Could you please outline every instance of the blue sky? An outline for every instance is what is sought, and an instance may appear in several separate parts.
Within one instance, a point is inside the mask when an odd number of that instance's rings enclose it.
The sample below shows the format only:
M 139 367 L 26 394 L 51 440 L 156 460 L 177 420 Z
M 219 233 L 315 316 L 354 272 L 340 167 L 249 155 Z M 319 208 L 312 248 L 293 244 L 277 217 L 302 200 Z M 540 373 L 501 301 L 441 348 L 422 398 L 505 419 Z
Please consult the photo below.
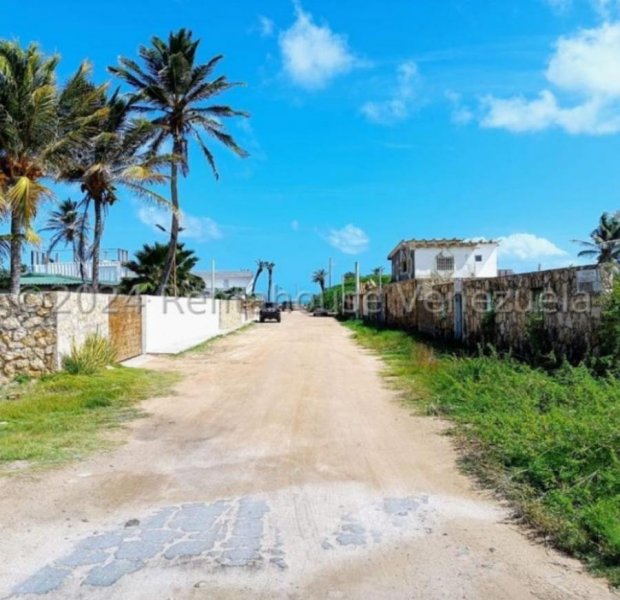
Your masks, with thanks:
M 181 184 L 181 199 L 186 215 L 185 243 L 196 250 L 206 268 L 213 258 L 221 269 L 253 268 L 256 258 L 275 260 L 278 284 L 292 291 L 311 287 L 310 274 L 333 257 L 337 277 L 359 260 L 364 271 L 385 264 L 388 252 L 404 237 L 474 237 L 503 238 L 500 267 L 523 270 L 574 263 L 577 250 L 571 239 L 586 239 L 602 212 L 620 208 L 620 12 L 617 0 L 407 0 L 375 1 L 279 0 L 220 2 L 200 0 L 107 1 L 103 3 L 31 0 L 27 2 L 0 0 L 0 37 L 39 42 L 44 51 L 62 54 L 60 76 L 64 78 L 85 58 L 93 63 L 96 80 L 109 80 L 106 70 L 121 55 L 136 57 L 138 46 L 184 25 L 201 38 L 200 55 L 203 61 L 220 52 L 226 56 L 219 71 L 248 85 L 229 93 L 226 101 L 253 114 L 247 122 L 231 123 L 231 130 L 253 156 L 242 161 L 215 146 L 222 179 L 216 183 L 198 151 L 191 154 L 191 175 Z M 109 213 L 104 246 L 137 249 L 142 243 L 164 238 L 151 225 L 168 219 L 127 194 Z M 59 188 L 59 198 L 71 192 Z

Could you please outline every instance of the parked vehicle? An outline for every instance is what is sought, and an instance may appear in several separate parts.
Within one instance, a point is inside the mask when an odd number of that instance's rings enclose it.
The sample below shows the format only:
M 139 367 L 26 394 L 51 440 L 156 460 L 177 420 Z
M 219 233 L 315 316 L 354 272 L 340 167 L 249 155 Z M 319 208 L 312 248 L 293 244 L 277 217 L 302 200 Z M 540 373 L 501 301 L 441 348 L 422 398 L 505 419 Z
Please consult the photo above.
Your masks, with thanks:
M 281 323 L 281 310 L 278 304 L 273 302 L 265 302 L 260 309 L 260 313 L 259 317 L 261 324 L 268 320 L 274 320 Z
M 324 317 L 329 316 L 329 314 L 328 310 L 322 307 L 316 307 L 313 311 L 313 316 L 318 317 Z

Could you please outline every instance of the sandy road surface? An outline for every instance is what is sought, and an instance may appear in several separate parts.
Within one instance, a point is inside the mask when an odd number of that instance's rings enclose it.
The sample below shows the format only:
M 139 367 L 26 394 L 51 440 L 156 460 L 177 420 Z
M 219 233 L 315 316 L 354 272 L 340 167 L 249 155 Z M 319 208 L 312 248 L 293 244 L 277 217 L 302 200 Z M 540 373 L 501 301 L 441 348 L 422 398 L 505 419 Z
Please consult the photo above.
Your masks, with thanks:
M 154 358 L 148 366 L 182 371 L 186 375 L 175 396 L 145 402 L 149 416 L 129 425 L 127 444 L 111 452 L 56 471 L 0 480 L 0 597 L 118 599 L 411 599 L 558 599 L 615 598 L 602 582 L 583 574 L 578 563 L 528 541 L 506 518 L 505 509 L 475 489 L 455 468 L 455 455 L 437 420 L 412 416 L 380 379 L 380 361 L 356 346 L 345 329 L 332 320 L 287 314 L 282 324 L 260 325 L 216 343 L 208 352 L 179 359 Z

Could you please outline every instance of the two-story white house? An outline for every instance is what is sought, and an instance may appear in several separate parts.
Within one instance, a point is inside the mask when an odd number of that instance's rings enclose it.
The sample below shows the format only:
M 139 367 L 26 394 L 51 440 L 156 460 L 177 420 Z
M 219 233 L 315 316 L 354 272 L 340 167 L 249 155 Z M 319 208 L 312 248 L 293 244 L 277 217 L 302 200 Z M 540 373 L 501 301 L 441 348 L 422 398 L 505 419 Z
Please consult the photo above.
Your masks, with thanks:
M 392 264 L 392 281 L 401 281 L 413 279 L 460 279 L 482 277 L 496 277 L 498 273 L 497 263 L 498 243 L 493 241 L 473 241 L 458 239 L 417 239 L 406 241 L 401 241 L 388 256 Z
M 253 271 L 247 270 L 238 270 L 236 271 L 215 271 L 214 275 L 215 291 L 226 291 L 234 288 L 241 290 L 243 294 L 250 295 L 255 276 Z M 204 279 L 206 286 L 206 292 L 209 296 L 213 294 L 212 285 L 212 272 L 199 272 L 195 274 Z

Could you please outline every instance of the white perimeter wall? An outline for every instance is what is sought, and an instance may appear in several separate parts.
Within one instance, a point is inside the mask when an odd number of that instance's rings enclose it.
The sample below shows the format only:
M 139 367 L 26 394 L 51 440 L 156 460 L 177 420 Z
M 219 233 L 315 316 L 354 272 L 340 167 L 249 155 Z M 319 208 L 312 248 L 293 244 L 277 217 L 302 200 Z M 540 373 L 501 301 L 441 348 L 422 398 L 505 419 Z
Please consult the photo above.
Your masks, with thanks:
M 219 300 L 213 300 L 205 298 L 172 298 L 143 296 L 143 353 L 177 353 L 201 343 L 208 339 L 218 335 L 220 331 Z

